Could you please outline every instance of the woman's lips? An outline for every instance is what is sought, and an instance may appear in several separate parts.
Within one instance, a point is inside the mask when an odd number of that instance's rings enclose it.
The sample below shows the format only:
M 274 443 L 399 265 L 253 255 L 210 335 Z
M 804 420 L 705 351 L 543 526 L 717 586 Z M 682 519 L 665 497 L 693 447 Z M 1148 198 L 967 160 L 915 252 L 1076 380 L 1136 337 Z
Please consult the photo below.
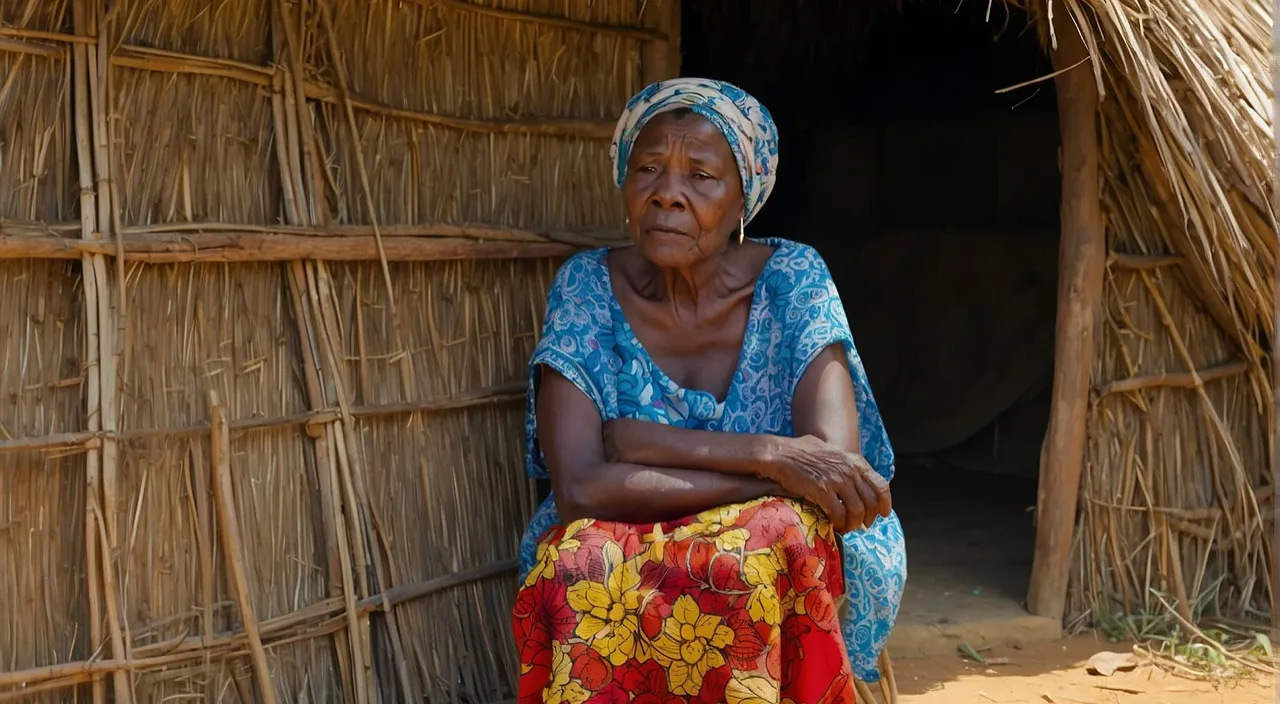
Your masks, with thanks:
M 689 238 L 688 234 L 682 231 L 666 227 L 652 227 L 644 229 L 646 234 L 665 237 L 680 237 Z

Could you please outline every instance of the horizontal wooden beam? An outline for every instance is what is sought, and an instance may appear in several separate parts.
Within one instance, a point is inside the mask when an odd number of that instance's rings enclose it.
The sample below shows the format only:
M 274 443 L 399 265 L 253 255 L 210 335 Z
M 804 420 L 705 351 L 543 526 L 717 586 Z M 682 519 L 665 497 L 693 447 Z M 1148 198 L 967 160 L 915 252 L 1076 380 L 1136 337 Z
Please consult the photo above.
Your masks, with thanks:
M 544 25 L 549 27 L 631 38 L 640 41 L 664 42 L 669 38 L 660 32 L 640 27 L 597 23 L 575 20 L 565 17 L 510 10 L 475 4 L 464 0 L 410 0 L 410 2 L 428 7 L 433 6 L 518 22 Z M 0 27 L 0 37 L 36 39 L 64 43 L 96 43 L 96 37 L 8 27 Z
M 242 631 L 214 634 L 210 640 L 203 636 L 189 636 L 153 644 L 135 646 L 131 659 L 107 659 L 79 661 L 0 673 L 0 687 L 20 687 L 22 692 L 30 692 L 47 684 L 72 686 L 88 679 L 90 675 L 126 671 L 141 671 L 157 668 L 174 668 L 178 665 L 201 661 L 207 656 L 223 659 L 239 654 L 248 644 L 248 635 Z M 260 627 L 263 644 L 269 648 L 287 643 L 318 638 L 343 628 L 341 616 L 344 608 L 343 597 L 332 597 L 287 614 L 262 620 Z M 357 608 L 363 614 L 388 609 L 395 605 L 468 584 L 501 576 L 515 571 L 518 563 L 513 558 L 425 581 L 401 585 L 357 602 Z M 0 691 L 0 695 L 9 695 L 14 691 Z
M 602 228 L 588 228 L 572 230 L 528 229 L 481 223 L 429 223 L 380 225 L 376 233 L 384 237 L 420 237 L 461 238 L 473 240 L 571 244 L 592 247 L 621 244 L 626 241 L 626 235 L 620 229 Z M 175 222 L 142 226 L 128 226 L 121 229 L 124 236 L 185 235 L 192 233 L 240 233 L 285 234 L 318 237 L 374 237 L 376 231 L 372 225 L 335 225 L 321 228 L 275 224 L 268 225 L 210 222 Z M 0 223 L 0 234 L 50 234 L 61 231 L 62 224 L 48 225 L 37 231 L 31 223 L 24 223 L 21 230 L 7 231 L 4 223 Z
M 58 45 L 24 39 L 0 36 L 0 53 L 12 53 L 29 55 L 52 59 L 64 58 L 67 54 L 66 48 Z
M 173 234 L 123 237 L 122 247 L 125 260 L 153 263 L 230 262 L 265 262 L 303 260 L 347 261 L 376 261 L 381 258 L 375 238 L 368 236 L 318 236 L 262 232 L 202 232 L 179 235 Z M 383 238 L 382 248 L 387 260 L 407 262 L 542 258 L 564 257 L 578 251 L 578 246 L 552 242 L 510 241 L 488 241 L 457 237 L 411 236 Z M 103 240 L 91 241 L 49 236 L 0 235 L 0 259 L 78 259 L 85 254 L 117 255 L 116 242 Z
M 1195 373 L 1185 372 L 1164 373 L 1140 376 L 1109 382 L 1098 386 L 1095 391 L 1099 397 L 1114 393 L 1129 392 L 1160 387 L 1171 388 L 1193 389 L 1202 384 L 1242 374 L 1248 371 L 1250 365 L 1242 359 L 1229 362 L 1199 370 Z
M 1181 265 L 1184 260 L 1181 255 L 1169 254 L 1146 255 L 1114 252 L 1108 254 L 1108 266 L 1116 269 L 1136 271 L 1148 271 L 1164 267 Z
M 470 118 L 423 112 L 389 106 L 352 95 L 349 99 L 350 105 L 356 110 L 385 117 L 471 132 L 491 134 L 525 134 L 542 136 L 569 137 L 598 140 L 611 140 L 617 122 L 613 120 L 554 118 L 529 118 L 498 120 Z M 343 105 L 340 92 L 333 86 L 309 81 L 304 86 L 305 96 L 310 99 L 335 105 Z
M 164 438 L 168 439 L 209 436 L 212 432 L 209 425 L 124 430 L 113 433 L 85 431 L 62 433 L 0 441 L 0 454 L 24 452 L 53 451 L 64 451 L 97 446 L 103 439 L 110 438 L 123 442 Z M 422 413 L 435 413 L 524 402 L 526 386 L 525 382 L 513 382 L 449 397 L 402 403 L 352 407 L 349 412 L 353 419 L 366 419 Z M 294 427 L 306 427 L 308 434 L 314 434 L 317 427 L 342 419 L 341 409 L 328 408 L 289 416 L 232 420 L 229 425 L 231 432 L 240 434 L 253 431 L 278 430 Z
M 13 27 L 0 26 L 0 37 L 4 37 L 20 39 L 33 39 L 68 44 L 92 44 L 96 42 L 96 37 L 68 34 L 64 33 Z
M 447 115 L 396 107 L 351 94 L 350 101 L 352 108 L 368 114 L 464 131 L 489 134 L 519 134 L 599 140 L 611 140 L 616 121 L 608 119 L 542 118 L 486 119 Z M 281 69 L 225 59 L 198 56 L 147 47 L 123 45 L 116 48 L 110 59 L 112 66 L 137 70 L 218 77 L 245 82 L 268 88 L 272 87 L 275 73 Z M 59 58 L 65 54 L 65 47 L 43 42 L 0 36 L 0 52 L 6 51 L 30 54 L 50 58 Z M 305 81 L 304 88 L 305 97 L 315 101 L 342 106 L 341 94 L 336 87 L 317 81 Z
M 642 28 L 618 25 L 610 25 L 574 20 L 568 18 L 503 9 L 471 3 L 464 0 L 411 0 L 418 4 L 439 7 L 518 22 L 539 24 L 550 27 L 631 38 L 642 41 L 667 41 L 667 37 L 659 32 Z

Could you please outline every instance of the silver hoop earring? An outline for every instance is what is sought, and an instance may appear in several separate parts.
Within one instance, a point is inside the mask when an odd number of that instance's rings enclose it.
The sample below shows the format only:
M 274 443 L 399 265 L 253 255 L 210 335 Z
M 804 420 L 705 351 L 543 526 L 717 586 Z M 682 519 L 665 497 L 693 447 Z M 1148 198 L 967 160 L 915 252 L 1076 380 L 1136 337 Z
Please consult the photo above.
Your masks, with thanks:
M 738 242 L 740 246 L 743 242 L 745 237 L 745 219 L 740 217 L 740 226 L 738 234 Z

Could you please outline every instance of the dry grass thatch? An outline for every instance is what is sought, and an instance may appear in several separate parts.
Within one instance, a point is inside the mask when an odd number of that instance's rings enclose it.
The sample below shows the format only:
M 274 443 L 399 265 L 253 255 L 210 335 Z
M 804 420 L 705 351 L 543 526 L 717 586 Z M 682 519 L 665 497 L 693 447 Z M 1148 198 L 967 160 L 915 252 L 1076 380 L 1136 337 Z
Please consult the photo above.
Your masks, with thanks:
M 1169 594 L 1184 616 L 1217 611 L 1259 618 L 1271 612 L 1270 563 L 1274 490 L 1270 473 L 1272 408 L 1270 344 L 1274 337 L 1277 242 L 1274 214 L 1271 88 L 1267 80 L 1272 27 L 1270 7 L 1256 1 L 1136 3 L 1125 0 L 1059 0 L 1031 8 L 1043 20 L 1051 12 L 1070 12 L 1098 59 L 1092 65 L 1101 87 L 1103 195 L 1109 248 L 1114 252 L 1104 284 L 1105 317 L 1101 318 L 1093 375 L 1096 388 L 1137 378 L 1136 390 L 1099 394 L 1092 405 L 1070 610 L 1081 619 L 1092 611 L 1161 611 L 1160 593 Z M 1181 389 L 1152 375 L 1186 376 Z
M 16 0 L 0 7 L 0 406 L 0 698 L 154 701 L 192 696 L 250 701 L 500 701 L 512 698 L 513 660 L 507 625 L 513 551 L 535 496 L 521 476 L 523 366 L 534 341 L 554 258 L 616 226 L 618 207 L 608 179 L 607 140 L 615 113 L 662 57 L 658 31 L 675 0 L 589 3 L 521 0 L 482 5 L 454 0 L 228 0 L 224 2 Z M 1073 601 L 1077 615 L 1108 599 L 1131 609 L 1153 608 L 1153 587 L 1188 605 L 1202 592 L 1224 612 L 1266 609 L 1266 478 L 1276 246 L 1271 200 L 1271 116 L 1263 83 L 1271 18 L 1257 2 L 1054 0 L 1087 30 L 1102 80 L 1109 243 L 1121 255 L 1111 264 L 1094 381 L 1123 385 L 1094 404 Z M 1143 375 L 1184 374 L 1240 359 L 1247 370 L 1185 389 L 1153 388 Z

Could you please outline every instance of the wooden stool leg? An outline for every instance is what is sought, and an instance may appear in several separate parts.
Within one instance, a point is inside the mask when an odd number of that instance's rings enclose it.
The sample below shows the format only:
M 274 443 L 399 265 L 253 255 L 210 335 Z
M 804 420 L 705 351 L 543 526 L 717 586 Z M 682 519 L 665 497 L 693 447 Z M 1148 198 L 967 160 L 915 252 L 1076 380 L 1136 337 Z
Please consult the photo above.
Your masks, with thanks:
M 855 689 L 858 704 L 876 704 L 877 699 L 872 693 L 871 689 L 866 683 L 859 679 L 855 679 Z
M 897 704 L 898 700 L 898 690 L 891 660 L 887 648 L 881 651 L 878 661 L 879 668 L 881 675 L 880 683 L 884 704 Z

